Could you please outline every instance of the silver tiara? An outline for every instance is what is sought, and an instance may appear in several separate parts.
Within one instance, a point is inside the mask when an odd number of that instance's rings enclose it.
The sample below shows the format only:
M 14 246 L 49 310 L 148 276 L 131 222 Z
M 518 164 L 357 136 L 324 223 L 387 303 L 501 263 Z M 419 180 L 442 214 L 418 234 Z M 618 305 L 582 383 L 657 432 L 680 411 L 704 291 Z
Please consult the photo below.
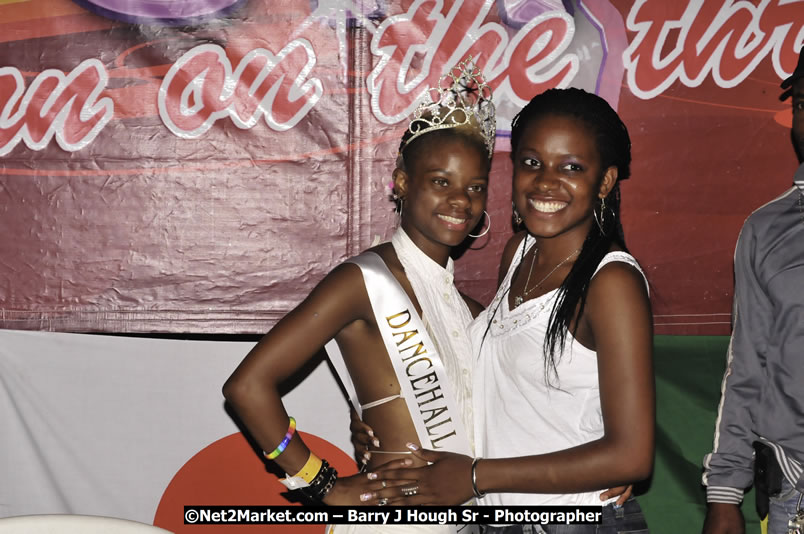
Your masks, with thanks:
M 430 88 L 422 101 L 414 111 L 408 130 L 411 134 L 401 147 L 400 151 L 414 139 L 431 131 L 466 126 L 475 127 L 487 146 L 489 159 L 493 154 L 496 132 L 496 122 L 495 107 L 492 101 L 492 91 L 486 83 L 480 70 L 470 56 L 454 66 L 440 78 L 437 87 Z

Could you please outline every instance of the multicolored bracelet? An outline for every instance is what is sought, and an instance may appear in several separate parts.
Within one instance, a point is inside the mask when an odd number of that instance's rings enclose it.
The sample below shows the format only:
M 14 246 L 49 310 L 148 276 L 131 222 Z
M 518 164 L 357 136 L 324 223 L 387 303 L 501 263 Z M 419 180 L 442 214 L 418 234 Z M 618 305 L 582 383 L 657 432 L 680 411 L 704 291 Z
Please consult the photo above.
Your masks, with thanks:
M 287 432 L 284 438 L 280 444 L 273 451 L 269 453 L 263 452 L 264 456 L 268 459 L 272 460 L 278 457 L 286 448 L 290 442 L 295 432 L 296 426 L 296 421 L 293 417 L 289 417 L 289 427 Z

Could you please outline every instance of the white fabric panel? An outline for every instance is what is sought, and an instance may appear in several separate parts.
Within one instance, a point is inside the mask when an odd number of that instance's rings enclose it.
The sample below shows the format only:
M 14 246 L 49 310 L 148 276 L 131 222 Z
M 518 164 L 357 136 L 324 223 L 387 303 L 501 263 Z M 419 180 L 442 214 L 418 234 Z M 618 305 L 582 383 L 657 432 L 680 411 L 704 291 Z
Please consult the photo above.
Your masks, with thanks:
M 0 330 L 0 420 L 2 424 L 0 447 L 0 517 L 51 513 L 101 515 L 151 523 L 165 487 L 186 461 L 210 443 L 239 431 L 224 409 L 221 385 L 255 343 L 171 340 Z M 327 365 L 319 365 L 305 380 L 284 398 L 288 411 L 296 417 L 304 431 L 321 436 L 350 454 L 347 404 Z
M 23 516 L 0 519 L 0 534 L 149 534 L 169 534 L 169 531 L 150 525 L 116 518 L 76 515 L 41 515 Z

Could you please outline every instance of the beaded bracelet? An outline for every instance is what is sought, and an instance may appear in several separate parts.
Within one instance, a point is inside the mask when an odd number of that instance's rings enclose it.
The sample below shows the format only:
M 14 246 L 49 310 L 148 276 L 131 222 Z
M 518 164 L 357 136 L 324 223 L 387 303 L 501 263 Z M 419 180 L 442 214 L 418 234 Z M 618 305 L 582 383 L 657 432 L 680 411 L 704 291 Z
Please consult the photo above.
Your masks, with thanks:
M 289 427 L 287 432 L 284 438 L 280 444 L 273 451 L 269 453 L 263 452 L 264 456 L 268 459 L 272 460 L 278 457 L 286 448 L 290 442 L 295 432 L 296 426 L 296 422 L 293 417 L 289 417 Z
M 326 460 L 322 460 L 322 464 L 321 468 L 311 483 L 306 487 L 300 488 L 300 491 L 306 495 L 310 499 L 318 503 L 322 503 L 324 499 L 334 485 L 337 479 L 337 472 L 334 468 L 330 467 Z
M 337 480 L 337 471 L 332 467 L 330 475 L 325 485 L 321 488 L 319 497 L 317 498 L 323 503 L 323 499 L 326 497 L 333 487 Z
M 477 484 L 476 467 L 479 461 L 483 457 L 474 457 L 471 467 L 471 472 L 472 486 L 473 492 L 475 497 L 480 498 L 484 497 L 486 494 L 478 490 Z

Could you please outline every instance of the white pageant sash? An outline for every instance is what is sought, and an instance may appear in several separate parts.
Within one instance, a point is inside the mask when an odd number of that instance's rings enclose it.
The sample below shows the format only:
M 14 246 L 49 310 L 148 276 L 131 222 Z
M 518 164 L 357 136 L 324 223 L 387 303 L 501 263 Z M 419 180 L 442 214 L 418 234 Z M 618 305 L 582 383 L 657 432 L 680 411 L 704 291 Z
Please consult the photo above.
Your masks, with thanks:
M 437 350 L 413 304 L 379 255 L 372 252 L 365 252 L 348 260 L 360 267 L 377 325 L 394 368 L 401 390 L 401 394 L 406 402 L 420 442 L 425 449 L 442 450 L 472 456 L 470 443 L 448 379 Z M 361 414 L 360 404 L 352 381 L 337 343 L 333 338 L 325 347 L 355 409 Z

